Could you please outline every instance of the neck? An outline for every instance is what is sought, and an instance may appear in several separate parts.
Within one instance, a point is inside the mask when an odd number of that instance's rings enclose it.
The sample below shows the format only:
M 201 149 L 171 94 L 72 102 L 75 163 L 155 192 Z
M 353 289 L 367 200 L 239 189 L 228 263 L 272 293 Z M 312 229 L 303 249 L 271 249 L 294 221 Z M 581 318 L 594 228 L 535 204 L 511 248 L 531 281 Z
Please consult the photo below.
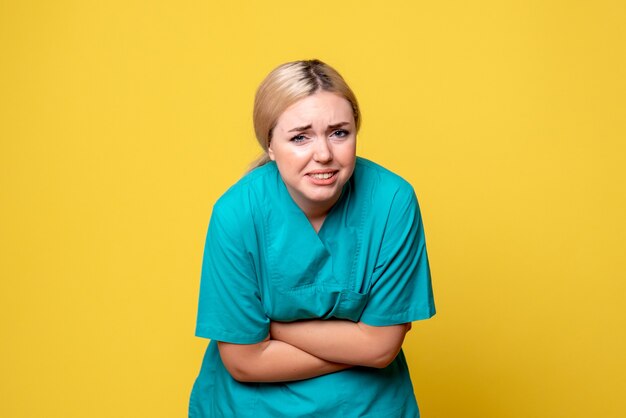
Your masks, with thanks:
M 298 205 L 301 209 L 313 227 L 316 232 L 319 232 L 324 221 L 327 215 L 335 202 L 331 203 L 333 204 L 321 206 L 305 207 Z
M 317 232 L 321 227 L 327 215 L 331 209 L 337 202 L 341 195 L 335 197 L 332 201 L 321 204 L 312 204 L 312 202 L 305 200 L 301 200 L 299 194 L 293 191 L 287 185 L 287 190 L 294 202 L 302 211 Z
M 316 218 L 312 218 L 308 217 L 308 219 L 314 229 L 316 233 L 319 232 L 322 226 L 326 216 L 325 214 L 324 216 Z

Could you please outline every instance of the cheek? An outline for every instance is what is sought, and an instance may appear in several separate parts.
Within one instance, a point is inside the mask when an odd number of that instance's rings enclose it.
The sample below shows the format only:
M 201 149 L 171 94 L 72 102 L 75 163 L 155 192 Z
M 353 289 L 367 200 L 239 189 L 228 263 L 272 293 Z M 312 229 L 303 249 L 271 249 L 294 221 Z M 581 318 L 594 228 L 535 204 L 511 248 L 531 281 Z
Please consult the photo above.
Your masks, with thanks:
M 306 164 L 309 158 L 309 153 L 306 149 L 302 148 L 292 148 L 294 149 L 284 150 L 276 158 L 281 160 L 283 165 L 292 167 L 296 167 L 303 164 Z
M 302 169 L 306 165 L 308 161 L 307 154 L 300 149 L 292 149 L 288 150 L 282 149 L 274 153 L 276 163 L 283 174 L 294 173 Z
M 356 145 L 354 142 L 343 144 L 336 152 L 336 158 L 340 159 L 344 164 L 349 164 L 355 161 L 356 157 Z

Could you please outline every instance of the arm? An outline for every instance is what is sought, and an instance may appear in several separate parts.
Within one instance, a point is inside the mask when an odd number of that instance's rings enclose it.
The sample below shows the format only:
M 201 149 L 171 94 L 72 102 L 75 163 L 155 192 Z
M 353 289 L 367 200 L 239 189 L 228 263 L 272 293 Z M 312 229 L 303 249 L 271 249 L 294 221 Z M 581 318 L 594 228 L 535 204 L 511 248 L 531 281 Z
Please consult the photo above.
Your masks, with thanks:
M 235 380 L 242 382 L 272 382 L 300 380 L 328 374 L 351 367 L 350 365 L 336 363 L 319 358 L 282 341 L 269 340 L 269 335 L 264 341 L 254 344 L 237 344 L 218 342 L 218 346 L 223 363 Z
M 370 326 L 362 322 L 353 322 L 345 320 L 310 320 L 288 323 L 272 322 L 270 327 L 272 339 L 288 343 L 319 358 L 333 362 L 379 368 L 384 368 L 392 362 L 400 351 L 406 333 L 411 327 L 410 323 L 387 326 Z

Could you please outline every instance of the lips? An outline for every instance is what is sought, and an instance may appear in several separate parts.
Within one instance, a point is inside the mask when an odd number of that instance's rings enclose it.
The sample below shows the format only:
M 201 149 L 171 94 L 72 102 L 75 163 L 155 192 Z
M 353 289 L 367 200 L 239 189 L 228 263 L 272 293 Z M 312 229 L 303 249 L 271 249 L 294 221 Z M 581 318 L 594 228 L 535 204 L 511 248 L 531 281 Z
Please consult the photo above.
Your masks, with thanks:
M 335 182 L 337 178 L 338 170 L 322 170 L 318 171 L 307 173 L 307 177 L 316 185 L 327 185 L 331 184 Z
M 315 179 L 324 180 L 329 178 L 336 174 L 334 173 L 336 172 L 330 172 L 326 173 L 318 173 L 308 174 Z

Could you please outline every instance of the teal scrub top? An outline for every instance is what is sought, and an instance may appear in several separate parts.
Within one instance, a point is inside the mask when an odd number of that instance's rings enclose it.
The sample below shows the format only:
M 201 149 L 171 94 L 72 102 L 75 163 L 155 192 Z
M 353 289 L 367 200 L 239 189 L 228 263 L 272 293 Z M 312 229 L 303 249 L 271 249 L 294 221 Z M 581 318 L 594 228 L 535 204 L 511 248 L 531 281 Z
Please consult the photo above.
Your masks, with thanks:
M 211 339 L 191 394 L 189 409 L 189 418 L 225 417 L 418 417 L 419 413 L 403 351 L 387 368 L 356 367 L 314 378 L 285 383 L 242 383 L 233 379 L 221 361 L 216 341 L 242 344 L 258 343 L 268 335 L 270 321 L 286 322 L 309 319 L 343 319 L 375 326 L 386 326 L 430 318 L 435 312 L 430 273 L 419 206 L 412 186 L 400 177 L 368 160 L 357 158 L 354 173 L 344 187 L 340 198 L 328 214 L 317 234 L 303 212 L 291 198 L 275 164 L 271 162 L 250 172 L 227 191 L 214 206 L 206 238 L 202 268 L 196 335 Z

